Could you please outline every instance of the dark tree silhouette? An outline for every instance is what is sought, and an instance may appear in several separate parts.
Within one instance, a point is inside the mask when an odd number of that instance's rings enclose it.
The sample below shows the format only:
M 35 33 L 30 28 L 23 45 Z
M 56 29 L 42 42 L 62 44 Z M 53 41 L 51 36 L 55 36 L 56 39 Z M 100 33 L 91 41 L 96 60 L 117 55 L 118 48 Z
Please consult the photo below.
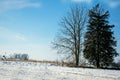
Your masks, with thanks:
M 116 43 L 114 36 L 113 38 L 113 34 L 112 27 L 113 29 L 114 25 L 109 25 L 109 21 L 108 20 L 109 16 L 109 12 L 108 11 L 104 11 L 99 5 L 98 3 L 97 5 L 90 10 L 89 11 L 89 19 L 87 29 L 87 31 L 85 35 L 84 52 L 84 56 L 87 60 L 88 59 L 89 62 L 94 65 L 98 67 L 97 68 L 101 67 L 106 66 L 106 67 L 113 62 L 115 56 L 119 55 L 118 54 L 115 49 Z

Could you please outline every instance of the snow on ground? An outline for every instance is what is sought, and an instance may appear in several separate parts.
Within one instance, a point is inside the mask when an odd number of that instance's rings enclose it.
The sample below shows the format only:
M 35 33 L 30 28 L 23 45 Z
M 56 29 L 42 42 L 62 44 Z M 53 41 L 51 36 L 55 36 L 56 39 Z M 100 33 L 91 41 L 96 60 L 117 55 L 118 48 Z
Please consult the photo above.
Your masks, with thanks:
M 18 62 L 4 61 L 0 61 L 0 80 L 120 80 L 120 70 L 110 70 L 96 69 L 80 68 L 71 68 L 67 67 L 55 66 L 48 64 L 39 63 L 31 62 Z

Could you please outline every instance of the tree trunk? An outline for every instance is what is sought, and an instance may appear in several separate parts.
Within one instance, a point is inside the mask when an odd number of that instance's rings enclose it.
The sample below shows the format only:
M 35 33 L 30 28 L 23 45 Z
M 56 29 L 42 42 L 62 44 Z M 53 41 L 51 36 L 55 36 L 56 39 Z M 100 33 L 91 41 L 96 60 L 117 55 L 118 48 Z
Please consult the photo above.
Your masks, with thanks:
M 99 59 L 97 61 L 97 68 L 100 68 Z
M 76 60 L 75 66 L 79 66 L 79 59 L 78 55 L 74 56 L 77 58 L 75 58 Z

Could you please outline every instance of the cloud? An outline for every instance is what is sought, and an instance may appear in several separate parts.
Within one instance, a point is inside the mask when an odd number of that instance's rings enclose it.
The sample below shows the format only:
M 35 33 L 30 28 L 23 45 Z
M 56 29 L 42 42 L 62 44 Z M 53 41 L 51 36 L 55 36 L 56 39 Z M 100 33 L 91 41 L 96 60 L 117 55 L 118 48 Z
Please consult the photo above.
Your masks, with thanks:
M 93 1 L 91 0 L 70 0 L 73 2 L 82 3 L 80 2 L 90 3 Z
M 112 8 L 116 8 L 120 6 L 120 0 L 101 0 L 103 1 L 107 4 Z
M 27 38 L 25 37 L 26 36 L 20 33 L 17 33 L 15 36 L 16 39 L 23 41 L 27 41 Z
M 0 3 L 0 13 L 6 12 L 10 10 L 16 10 L 30 7 L 37 8 L 41 6 L 41 4 L 37 2 L 34 2 L 30 0 L 1 0 Z
M 13 41 L 13 42 L 20 41 L 21 42 L 29 40 L 26 38 L 28 37 L 24 37 L 26 36 L 22 34 L 11 30 L 4 27 L 0 27 L 0 39 L 6 41 L 10 42 Z
M 63 2 L 67 2 L 80 3 L 87 3 L 89 4 L 93 1 L 91 0 L 62 0 Z
M 119 6 L 120 6 L 120 2 L 110 2 L 109 5 L 110 7 L 115 8 Z

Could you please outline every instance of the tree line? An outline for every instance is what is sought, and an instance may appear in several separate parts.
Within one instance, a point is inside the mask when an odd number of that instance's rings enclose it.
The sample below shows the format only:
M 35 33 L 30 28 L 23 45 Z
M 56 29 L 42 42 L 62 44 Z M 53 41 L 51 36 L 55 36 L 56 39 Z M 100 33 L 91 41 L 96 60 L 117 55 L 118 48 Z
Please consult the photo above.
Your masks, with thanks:
M 54 41 L 52 42 L 53 46 L 53 48 L 57 50 L 59 54 L 65 54 L 66 59 L 71 59 L 75 64 L 75 66 L 79 66 L 80 60 L 82 55 L 91 65 L 98 67 L 96 68 L 107 67 L 113 63 L 115 57 L 118 56 L 118 52 L 117 54 L 115 47 L 116 49 L 116 43 L 113 31 L 112 30 L 115 26 L 110 24 L 109 21 L 109 11 L 104 10 L 99 4 L 98 4 L 93 7 L 93 8 L 88 10 L 87 8 L 82 7 L 78 6 L 78 5 L 71 8 L 70 12 L 69 12 L 61 19 L 60 24 L 60 28 L 59 33 L 56 37 Z
M 0 55 L 0 59 L 3 60 L 29 60 L 29 55 L 28 54 L 24 54 L 23 52 L 23 54 L 19 53 L 14 53 L 16 54 L 12 54 L 8 56 L 6 55 Z

